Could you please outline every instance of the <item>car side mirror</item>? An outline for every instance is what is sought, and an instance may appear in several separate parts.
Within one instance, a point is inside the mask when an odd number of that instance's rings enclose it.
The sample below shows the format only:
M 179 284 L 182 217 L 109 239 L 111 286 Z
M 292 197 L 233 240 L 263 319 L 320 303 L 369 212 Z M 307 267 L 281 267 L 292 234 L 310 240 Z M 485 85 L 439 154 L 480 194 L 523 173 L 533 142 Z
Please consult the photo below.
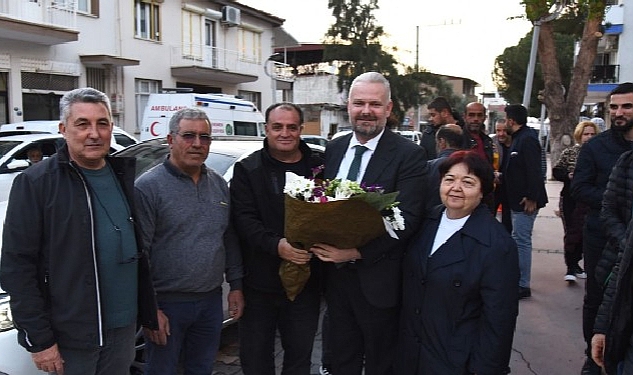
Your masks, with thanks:
M 20 159 L 16 159 L 7 164 L 7 169 L 10 171 L 22 170 L 30 166 L 31 165 L 29 161 L 28 160 Z

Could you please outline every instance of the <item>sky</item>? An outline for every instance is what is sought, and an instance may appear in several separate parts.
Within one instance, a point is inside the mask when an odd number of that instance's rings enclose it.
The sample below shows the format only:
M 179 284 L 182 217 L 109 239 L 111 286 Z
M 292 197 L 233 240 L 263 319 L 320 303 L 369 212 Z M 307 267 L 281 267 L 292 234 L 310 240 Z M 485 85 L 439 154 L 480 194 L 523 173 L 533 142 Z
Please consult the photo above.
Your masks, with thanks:
M 379 8 L 375 14 L 377 24 L 383 27 L 388 37 L 381 43 L 388 48 L 395 47 L 399 50 L 396 54 L 397 60 L 412 68 L 416 61 L 416 48 L 419 52 L 419 66 L 434 73 L 472 79 L 482 86 L 480 90 L 486 92 L 496 91 L 491 76 L 495 58 L 502 53 L 506 47 L 514 46 L 531 29 L 531 23 L 523 19 L 511 19 L 524 14 L 524 9 L 519 0 L 443 0 L 439 1 L 425 0 L 415 2 L 408 0 L 378 0 Z M 241 3 L 272 14 L 285 20 L 283 28 L 301 43 L 321 43 L 324 35 L 334 20 L 327 6 L 329 0 L 237 0 Z M 419 39 L 416 46 L 416 26 L 419 26 Z

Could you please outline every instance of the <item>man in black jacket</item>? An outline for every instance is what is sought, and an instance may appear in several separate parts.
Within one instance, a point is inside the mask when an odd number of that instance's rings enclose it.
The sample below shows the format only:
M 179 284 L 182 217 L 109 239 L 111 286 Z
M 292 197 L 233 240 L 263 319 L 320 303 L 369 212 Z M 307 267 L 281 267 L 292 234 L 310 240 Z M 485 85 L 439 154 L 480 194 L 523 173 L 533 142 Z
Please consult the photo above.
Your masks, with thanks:
M 548 201 L 540 164 L 541 158 L 541 147 L 535 134 L 527 125 L 527 109 L 520 104 L 505 106 L 507 133 L 512 136 L 512 143 L 508 151 L 509 157 L 507 165 L 503 171 L 503 176 L 511 212 L 512 224 L 512 236 L 516 241 L 519 254 L 519 263 L 521 275 L 518 288 L 519 298 L 526 298 L 531 296 L 530 282 L 531 270 L 532 234 L 534 223 L 540 208 L 544 207 Z
M 310 375 L 313 341 L 317 330 L 320 302 L 320 262 L 307 251 L 292 246 L 284 237 L 284 188 L 286 171 L 309 178 L 313 177 L 313 169 L 323 165 L 322 157 L 314 153 L 300 137 L 303 123 L 303 113 L 299 107 L 291 103 L 277 103 L 269 107 L 265 114 L 266 119 L 264 147 L 235 165 L 233 177 L 230 188 L 233 208 L 232 215 L 240 240 L 245 271 L 244 284 L 245 309 L 239 325 L 241 367 L 245 375 L 275 375 L 274 343 L 276 331 L 279 330 L 282 346 L 284 350 L 283 373 L 291 375 Z M 299 265 L 310 264 L 311 274 L 306 286 L 293 300 L 289 299 L 282 286 L 279 271 L 282 260 Z
M 475 152 L 485 160 L 487 160 L 492 166 L 493 162 L 493 143 L 491 138 L 483 131 L 484 123 L 486 119 L 486 109 L 482 103 L 472 102 L 466 105 L 464 116 L 465 123 L 464 130 L 464 143 L 463 148 L 467 150 L 471 150 Z
M 585 270 L 587 275 L 583 305 L 583 332 L 587 345 L 586 353 L 587 358 L 583 367 L 583 375 L 600 374 L 600 369 L 591 358 L 591 342 L 597 315 L 603 296 L 603 283 L 610 272 L 614 261 L 612 251 L 607 251 L 604 255 L 612 260 L 597 268 L 606 245 L 618 247 L 618 241 L 609 241 L 604 230 L 604 224 L 600 219 L 600 211 L 602 207 L 603 196 L 606 189 L 609 177 L 617 161 L 624 152 L 633 149 L 633 88 L 633 83 L 627 82 L 619 85 L 610 93 L 609 108 L 611 120 L 611 128 L 590 139 L 581 149 L 578 158 L 571 187 L 572 196 L 576 201 L 585 203 L 589 208 L 583 232 L 583 254 Z M 603 275 L 599 281 L 597 275 Z
M 90 87 L 67 92 L 60 101 L 60 132 L 65 136 L 66 144 L 56 155 L 32 166 L 16 177 L 10 195 L 3 235 L 1 272 L 2 286 L 11 296 L 11 306 L 20 344 L 30 352 L 37 368 L 43 371 L 69 375 L 106 374 L 127 374 L 134 355 L 137 315 L 143 325 L 157 329 L 156 304 L 149 274 L 139 256 L 140 242 L 133 220 L 133 201 L 134 159 L 107 158 L 113 126 L 109 98 L 104 94 Z

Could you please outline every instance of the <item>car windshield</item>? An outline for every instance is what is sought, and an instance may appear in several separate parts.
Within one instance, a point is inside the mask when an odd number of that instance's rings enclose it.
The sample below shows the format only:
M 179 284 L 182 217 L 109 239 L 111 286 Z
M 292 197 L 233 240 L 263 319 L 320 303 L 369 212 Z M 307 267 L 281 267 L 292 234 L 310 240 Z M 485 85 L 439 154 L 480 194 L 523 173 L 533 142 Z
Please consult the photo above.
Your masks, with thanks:
M 19 141 L 0 141 L 0 157 L 2 157 L 8 153 L 14 148 L 21 144 L 23 142 Z

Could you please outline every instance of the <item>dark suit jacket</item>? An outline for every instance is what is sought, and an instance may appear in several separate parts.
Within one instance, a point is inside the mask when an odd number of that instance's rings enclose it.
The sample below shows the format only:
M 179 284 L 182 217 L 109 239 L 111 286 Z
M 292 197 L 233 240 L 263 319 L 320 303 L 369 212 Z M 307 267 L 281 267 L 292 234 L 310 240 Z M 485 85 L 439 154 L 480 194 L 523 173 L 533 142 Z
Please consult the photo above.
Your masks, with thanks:
M 401 261 L 408 239 L 418 228 L 424 208 L 426 185 L 426 153 L 422 147 L 386 129 L 369 162 L 362 181 L 369 185 L 380 185 L 386 193 L 399 191 L 397 199 L 405 221 L 405 230 L 397 232 L 400 239 L 396 240 L 385 234 L 358 249 L 362 256 L 362 260 L 356 262 L 361 288 L 367 301 L 376 307 L 385 308 L 396 306 L 400 302 L 401 268 Z M 326 148 L 324 177 L 333 180 L 337 175 L 340 164 L 346 152 L 353 133 L 329 141 Z
M 398 356 L 396 360 L 396 373 L 409 375 L 440 374 L 460 375 L 467 374 L 505 374 L 509 363 L 516 320 L 518 313 L 518 299 L 517 286 L 519 278 L 518 255 L 515 243 L 505 229 L 490 213 L 485 204 L 481 204 L 469 217 L 461 230 L 452 235 L 433 255 L 429 257 L 444 207 L 439 205 L 424 223 L 419 232 L 411 241 L 404 263 L 404 290 Z
M 505 185 L 509 203 L 512 210 L 522 212 L 524 207 L 519 204 L 522 198 L 526 197 L 530 200 L 537 202 L 537 208 L 543 208 L 548 201 L 541 166 L 541 147 L 537 138 L 532 129 L 525 125 L 512 135 L 513 140 L 508 152 L 508 163 L 506 168 L 503 172 L 503 182 Z

